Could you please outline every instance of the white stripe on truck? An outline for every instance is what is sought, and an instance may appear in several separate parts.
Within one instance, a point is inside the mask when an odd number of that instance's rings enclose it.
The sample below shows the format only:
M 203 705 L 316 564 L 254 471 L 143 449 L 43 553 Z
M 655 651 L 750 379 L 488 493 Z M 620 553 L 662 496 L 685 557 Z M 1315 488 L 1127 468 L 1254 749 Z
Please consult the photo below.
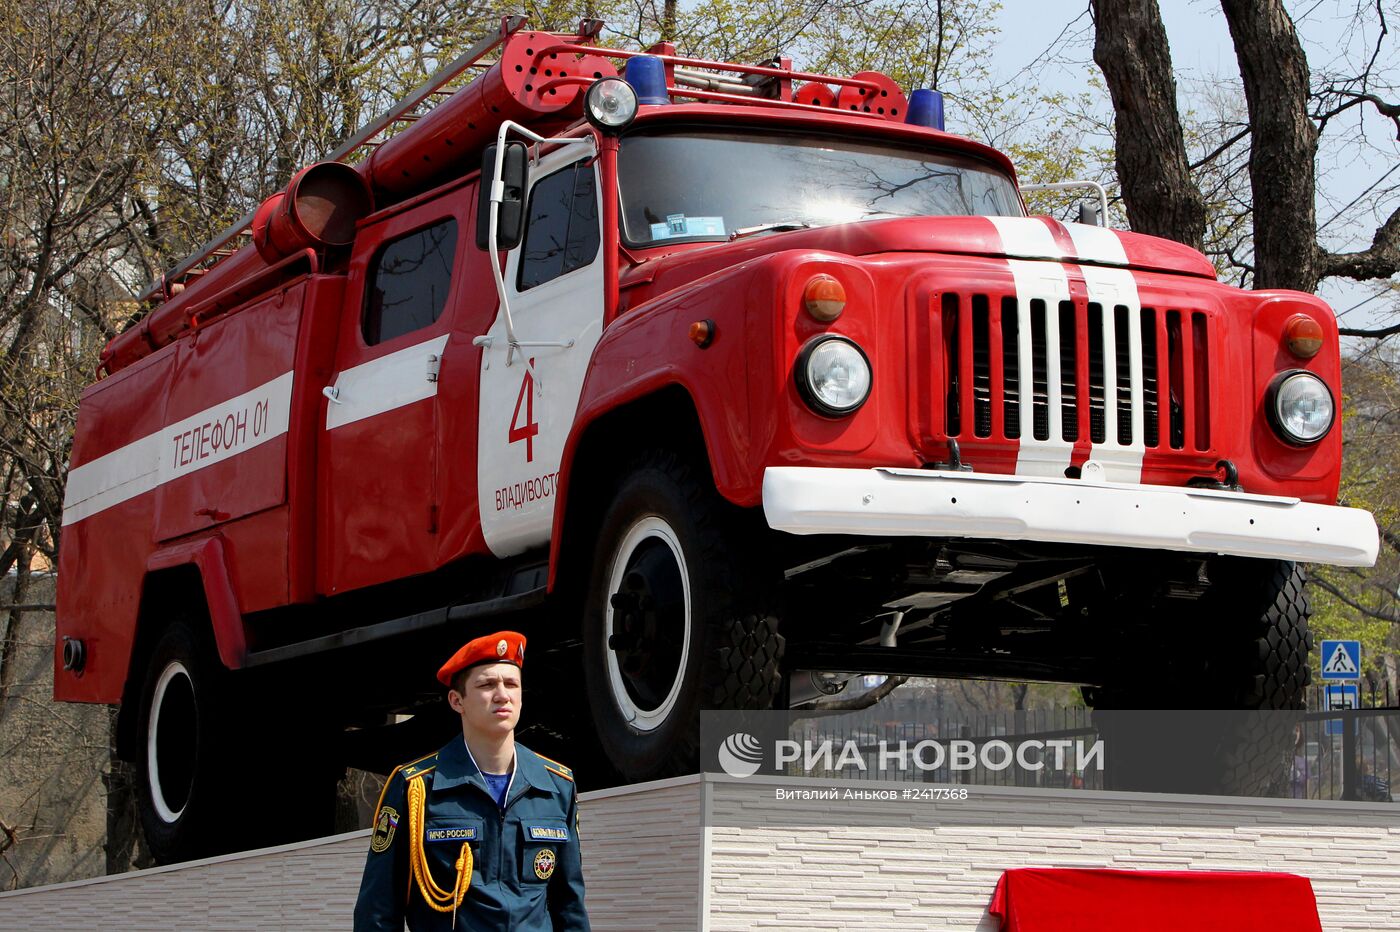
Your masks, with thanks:
M 326 430 L 330 430 L 422 400 L 436 396 L 439 383 L 428 379 L 430 357 L 441 358 L 449 337 L 445 334 L 341 371 L 335 382 L 338 403 L 327 404 Z
M 71 470 L 67 479 L 63 518 L 65 527 L 152 490 L 164 483 L 247 452 L 288 432 L 294 373 L 289 371 L 251 390 L 181 420 Z

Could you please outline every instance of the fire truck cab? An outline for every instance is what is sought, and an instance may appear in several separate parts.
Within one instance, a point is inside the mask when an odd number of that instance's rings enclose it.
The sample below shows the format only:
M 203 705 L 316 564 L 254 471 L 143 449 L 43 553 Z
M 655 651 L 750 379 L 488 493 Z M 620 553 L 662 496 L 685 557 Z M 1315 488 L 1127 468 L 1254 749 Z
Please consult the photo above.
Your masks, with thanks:
M 103 376 L 84 394 L 68 480 L 60 561 L 56 697 L 119 705 L 118 748 L 137 764 L 146 837 L 158 859 L 178 859 L 276 835 L 261 813 L 270 786 L 303 833 L 325 830 L 345 729 L 388 742 L 386 720 L 442 704 L 432 673 L 441 650 L 508 622 L 530 633 L 529 719 L 596 738 L 599 760 L 630 781 L 695 767 L 700 709 L 799 706 L 842 691 L 853 673 L 1078 682 L 1097 706 L 1296 707 L 1308 678 L 1308 610 L 1300 563 L 1370 564 L 1378 552 L 1371 515 L 1338 506 L 1340 361 L 1334 313 L 1311 294 L 1235 290 L 1195 250 L 1146 236 L 1026 215 L 1012 164 L 997 150 L 942 130 L 941 99 L 869 71 L 849 78 L 804 74 L 785 61 L 752 66 L 598 48 L 596 23 L 571 36 L 530 31 L 516 18 L 151 288 L 151 312 L 104 351 Z M 483 74 L 447 93 L 448 82 L 494 53 Z M 442 737 L 394 725 L 430 750 Z

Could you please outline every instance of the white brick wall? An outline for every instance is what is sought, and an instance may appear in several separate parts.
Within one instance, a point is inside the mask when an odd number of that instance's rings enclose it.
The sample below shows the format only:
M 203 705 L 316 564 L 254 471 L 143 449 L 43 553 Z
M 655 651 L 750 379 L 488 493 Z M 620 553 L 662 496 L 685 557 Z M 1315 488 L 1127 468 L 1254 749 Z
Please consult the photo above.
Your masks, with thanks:
M 1011 867 L 1108 867 L 1146 869 L 1273 870 L 1310 877 L 1325 930 L 1400 930 L 1400 805 L 1183 797 L 1122 793 L 969 787 L 969 800 L 936 803 L 859 803 L 866 826 L 831 827 L 834 815 L 853 803 L 775 801 L 773 787 L 825 788 L 832 783 L 818 780 L 731 780 L 719 777 L 706 780 L 707 805 L 710 813 L 708 908 L 710 930 L 787 929 L 955 929 L 995 932 L 996 922 L 985 912 L 1000 872 Z M 870 784 L 861 786 L 904 788 L 909 784 Z
M 368 830 L 318 840 L 146 871 L 0 894 L 0 930 L 100 930 L 104 932 L 146 932 L 153 929 L 282 930 L 348 930 L 368 845 Z M 626 788 L 581 794 L 580 812 L 588 906 L 599 930 L 697 929 L 698 925 L 700 860 L 700 780 L 692 776 Z
M 583 846 L 586 899 L 594 929 L 645 932 L 666 929 L 693 930 L 699 927 L 702 832 L 700 821 L 701 778 L 690 776 L 633 787 L 584 793 L 580 798 L 580 834 Z
M 773 801 L 772 786 L 830 785 L 822 781 L 776 781 L 688 777 L 628 788 L 583 794 L 580 815 L 590 911 L 596 930 L 610 930 L 887 929 L 955 929 L 995 932 L 985 909 L 1002 869 L 1019 866 L 1106 866 L 1132 868 L 1289 871 L 1311 877 L 1325 930 L 1400 930 L 1400 806 L 972 788 L 968 801 L 919 805 L 861 803 L 863 813 L 879 825 L 831 827 L 845 809 L 834 804 Z M 347 929 L 363 863 L 367 832 L 178 866 L 0 895 L 0 929 Z M 708 808 L 712 828 L 700 829 L 702 808 Z
M 362 831 L 309 842 L 174 866 L 26 890 L 0 895 L 0 928 L 20 930 L 107 930 L 198 929 L 243 930 L 307 929 L 342 930 L 348 928 L 370 833 Z

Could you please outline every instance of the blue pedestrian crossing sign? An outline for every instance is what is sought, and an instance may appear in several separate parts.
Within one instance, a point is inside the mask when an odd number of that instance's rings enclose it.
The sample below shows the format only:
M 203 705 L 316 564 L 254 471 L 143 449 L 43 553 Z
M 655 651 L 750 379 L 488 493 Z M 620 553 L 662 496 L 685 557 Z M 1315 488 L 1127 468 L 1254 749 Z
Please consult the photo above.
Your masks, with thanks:
M 1359 697 L 1359 687 L 1355 684 L 1328 684 L 1324 686 L 1327 710 L 1353 710 L 1360 708 Z M 1341 719 L 1325 720 L 1324 734 L 1328 736 L 1335 736 L 1344 734 L 1343 722 Z
M 1359 640 L 1323 640 L 1321 653 L 1322 661 L 1321 675 L 1324 680 L 1355 680 L 1360 678 L 1361 652 Z

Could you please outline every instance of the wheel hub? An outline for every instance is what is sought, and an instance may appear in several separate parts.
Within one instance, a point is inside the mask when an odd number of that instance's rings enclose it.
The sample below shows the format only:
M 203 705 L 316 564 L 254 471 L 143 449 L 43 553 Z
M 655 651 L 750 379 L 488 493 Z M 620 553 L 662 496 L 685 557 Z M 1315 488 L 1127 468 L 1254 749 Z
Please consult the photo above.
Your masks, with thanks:
M 650 516 L 639 521 L 627 532 L 616 554 L 610 575 L 607 620 L 607 645 L 609 652 L 609 678 L 613 697 L 630 723 L 643 731 L 657 727 L 669 714 L 679 693 L 689 651 L 690 627 L 690 593 L 683 553 L 672 527 L 660 518 Z
M 189 800 L 193 786 L 194 764 L 198 734 L 198 716 L 193 685 L 189 672 L 181 662 L 173 661 L 162 671 L 153 693 L 147 730 L 146 766 L 147 778 L 153 806 L 160 818 L 167 823 L 174 823 L 180 818 Z

